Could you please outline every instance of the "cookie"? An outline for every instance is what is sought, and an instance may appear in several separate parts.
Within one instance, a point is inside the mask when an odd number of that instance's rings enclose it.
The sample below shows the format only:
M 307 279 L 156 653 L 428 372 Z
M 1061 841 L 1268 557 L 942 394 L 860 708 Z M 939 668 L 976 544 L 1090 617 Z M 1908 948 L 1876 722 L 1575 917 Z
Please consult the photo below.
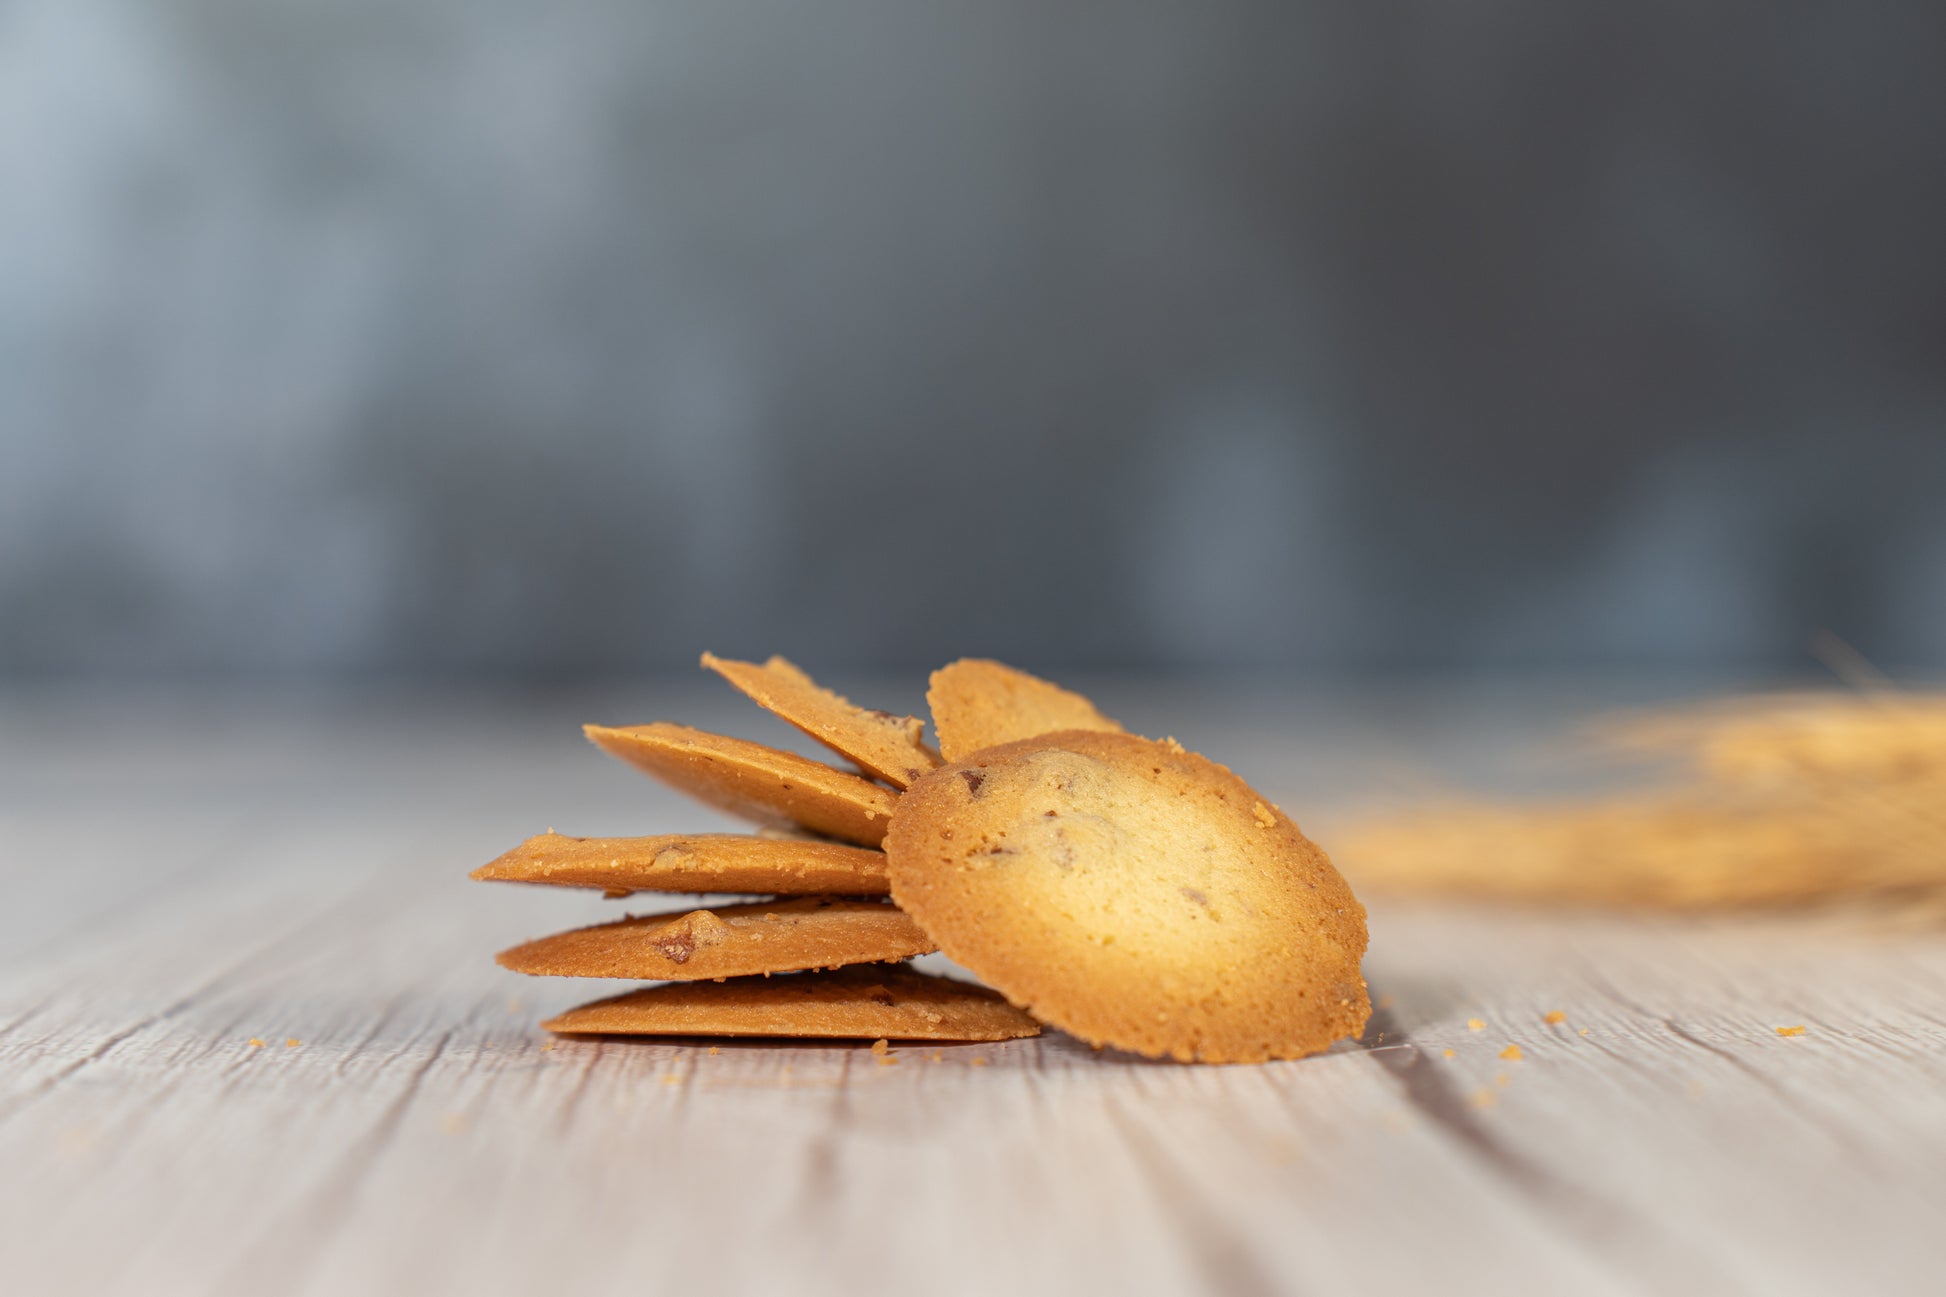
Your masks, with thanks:
M 834 692 L 820 686 L 798 667 L 778 655 L 761 665 L 702 654 L 701 665 L 715 671 L 751 699 L 832 750 L 858 764 L 865 771 L 901 789 L 941 763 L 940 756 L 922 743 L 923 722 L 918 718 L 858 707 Z
M 700 980 L 899 960 L 936 949 L 930 939 L 908 915 L 878 900 L 808 897 L 636 917 L 547 936 L 501 952 L 496 961 L 510 970 L 531 975 Z
M 878 1040 L 996 1041 L 1038 1035 L 1040 1025 L 991 990 L 897 966 L 862 966 L 773 977 L 736 978 L 719 984 L 675 983 L 645 988 L 575 1008 L 542 1024 L 547 1030 L 562 1034 L 604 1034 L 678 1036 L 752 1036 Z
M 613 897 L 640 891 L 790 895 L 832 894 L 882 896 L 889 894 L 883 853 L 821 840 L 727 834 L 670 835 L 649 837 L 581 838 L 550 833 L 534 837 L 471 873 L 474 880 L 537 883 L 602 889 Z
M 773 826 L 796 826 L 861 846 L 875 847 L 881 842 L 898 795 L 870 781 L 776 748 L 667 723 L 630 727 L 584 726 L 584 732 L 598 747 L 702 801 L 734 815 Z
M 932 673 L 927 698 L 941 752 L 948 761 L 957 761 L 980 749 L 1060 731 L 1073 730 L 1121 732 L 1121 725 L 1101 715 L 1089 699 L 994 660 L 962 659 Z
M 1186 1061 L 1247 1062 L 1307 1055 L 1362 1030 L 1370 1009 L 1359 966 L 1367 941 L 1364 910 L 1322 850 L 1228 769 L 1175 746 L 1120 734 L 1068 731 L 992 748 L 923 776 L 904 794 L 885 844 L 893 896 L 951 957 L 1038 1018 L 1092 1043 Z

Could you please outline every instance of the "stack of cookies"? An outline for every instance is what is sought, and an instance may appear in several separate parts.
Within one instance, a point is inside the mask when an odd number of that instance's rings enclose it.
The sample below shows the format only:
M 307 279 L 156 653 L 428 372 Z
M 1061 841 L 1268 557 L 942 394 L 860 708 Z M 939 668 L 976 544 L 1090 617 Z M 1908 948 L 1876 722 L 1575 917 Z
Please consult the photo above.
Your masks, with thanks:
M 890 890 L 883 842 L 900 790 L 941 761 L 922 741 L 921 721 L 856 707 L 779 657 L 761 665 L 704 656 L 703 662 L 756 701 L 859 766 L 855 774 L 765 745 L 664 723 L 618 728 L 590 725 L 585 732 L 598 747 L 710 805 L 765 827 L 758 833 L 587 839 L 545 833 L 474 872 L 473 878 L 595 888 L 614 898 L 641 892 L 770 895 L 770 900 L 647 915 L 545 937 L 502 952 L 498 962 L 513 971 L 538 975 L 656 980 L 664 983 L 576 1008 L 544 1025 L 561 1033 L 994 1040 L 1038 1034 L 1037 1023 L 990 990 L 896 966 L 937 947 L 910 917 L 885 899 Z
M 597 746 L 713 806 L 764 826 L 759 832 L 591 840 L 543 834 L 477 871 L 474 878 L 597 888 L 614 897 L 640 892 L 764 894 L 774 899 L 632 918 L 543 938 L 503 952 L 502 965 L 527 974 L 658 980 L 663 983 L 574 1009 L 544 1025 L 561 1033 L 992 1040 L 1035 1035 L 1046 1022 L 1094 1044 L 1187 1061 L 1232 1062 L 1298 1057 L 1360 1032 L 1370 1009 L 1358 965 L 1366 944 L 1364 912 L 1322 851 L 1232 772 L 1175 744 L 1130 736 L 1083 697 L 996 662 L 963 659 L 933 674 L 928 697 L 940 751 L 925 745 L 921 720 L 854 706 L 779 657 L 760 665 L 705 656 L 702 662 L 758 703 L 857 765 L 858 774 L 759 744 L 663 723 L 628 728 L 586 727 Z M 914 972 L 901 961 L 939 948 L 998 990 Z

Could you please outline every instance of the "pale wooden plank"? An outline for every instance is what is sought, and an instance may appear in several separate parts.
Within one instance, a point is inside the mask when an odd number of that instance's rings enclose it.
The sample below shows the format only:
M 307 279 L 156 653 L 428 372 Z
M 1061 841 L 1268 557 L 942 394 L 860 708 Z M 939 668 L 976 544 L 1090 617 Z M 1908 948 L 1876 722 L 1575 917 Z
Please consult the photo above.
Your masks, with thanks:
M 1577 1186 L 1597 1189 L 1606 1222 L 1652 1221 L 1712 1257 L 1725 1280 L 1761 1291 L 1828 1292 L 1864 1278 L 1904 1292 L 1923 1275 L 1937 1220 L 1946 1219 L 1946 1106 L 1938 1101 L 1946 1044 L 1936 1013 L 1946 998 L 1946 944 L 1930 934 L 1888 934 L 1813 918 L 1679 923 L 1425 912 L 1393 916 L 1375 983 L 1396 967 L 1400 987 L 1436 986 L 1434 994 L 1399 993 L 1400 1016 L 1422 1015 L 1411 1031 L 1426 1053 L 1454 1049 L 1449 1090 L 1467 1101 L 1490 1094 L 1492 1106 L 1472 1111 L 1471 1120 L 1529 1161 L 1561 1168 Z M 1802 1023 L 1805 1037 L 1780 1038 L 1774 1028 Z M 1521 1045 L 1518 1063 L 1498 1056 L 1507 1044 Z M 1543 1022 L 1552 1008 L 1568 1014 L 1563 1026 Z
M 129 814 L 153 814 L 161 836 L 219 844 L 148 876 L 122 819 L 65 854 L 103 883 L 33 893 L 51 934 L 0 977 L 0 1252 L 25 1292 L 630 1292 L 702 1286 L 721 1291 L 1321 1291 L 1828 1292 L 1864 1282 L 1883 1292 L 1926 1292 L 1937 1221 L 1946 1215 L 1946 952 L 1938 937 L 1833 920 L 1687 923 L 1379 909 L 1368 975 L 1390 1005 L 1380 1046 L 1263 1068 L 1189 1069 L 1100 1055 L 1062 1039 L 899 1052 L 887 1067 L 857 1048 L 546 1041 L 532 1024 L 586 992 L 500 972 L 489 952 L 526 936 L 617 912 L 592 897 L 464 883 L 465 869 L 565 810 L 588 832 L 698 828 L 693 813 L 622 783 L 563 778 L 601 768 L 572 745 L 522 757 L 534 718 L 468 715 L 443 730 L 371 715 L 317 726 L 301 758 L 253 783 L 242 814 L 226 787 L 250 762 L 188 750 L 175 774 L 146 776 L 148 756 L 184 738 L 135 733 L 125 748 Z M 34 796 L 0 804 L 0 820 L 44 851 L 90 800 L 88 762 L 58 749 Z M 1211 749 L 1274 750 L 1264 734 L 1240 730 Z M 20 768 L 14 732 L 0 729 L 0 769 Z M 1278 758 L 1287 775 L 1314 767 L 1308 745 Z M 253 741 L 241 720 L 219 731 L 225 745 Z

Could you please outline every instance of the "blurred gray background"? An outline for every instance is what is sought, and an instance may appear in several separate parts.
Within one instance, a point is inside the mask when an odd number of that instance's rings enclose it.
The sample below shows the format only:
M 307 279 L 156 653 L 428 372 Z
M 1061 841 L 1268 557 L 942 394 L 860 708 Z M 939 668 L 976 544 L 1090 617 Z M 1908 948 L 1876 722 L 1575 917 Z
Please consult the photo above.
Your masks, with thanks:
M 887 669 L 988 652 L 1047 670 L 1521 671 L 1538 667 L 1792 669 L 1824 628 L 1891 670 L 1946 667 L 1946 6 L 1205 3 L 837 0 L 0 0 L 0 674 L 16 678 L 574 676 L 690 667 L 697 652 L 788 653 L 814 668 Z

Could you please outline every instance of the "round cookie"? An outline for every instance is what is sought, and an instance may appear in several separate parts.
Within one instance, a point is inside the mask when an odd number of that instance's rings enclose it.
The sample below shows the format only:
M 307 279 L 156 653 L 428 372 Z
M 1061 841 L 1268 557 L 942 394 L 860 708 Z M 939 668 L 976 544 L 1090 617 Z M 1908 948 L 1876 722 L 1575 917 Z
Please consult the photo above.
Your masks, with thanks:
M 473 872 L 472 879 L 597 888 L 614 897 L 641 891 L 786 895 L 832 894 L 882 896 L 889 894 L 883 853 L 821 840 L 728 834 L 663 835 L 650 837 L 582 838 L 549 833 L 534 837 Z
M 706 803 L 744 818 L 775 826 L 797 825 L 824 835 L 871 848 L 881 843 L 898 795 L 870 781 L 805 758 L 764 745 L 663 722 L 633 727 L 584 726 L 584 732 L 598 747 Z
M 563 1034 L 796 1037 L 877 1040 L 995 1041 L 1039 1035 L 1040 1025 L 991 990 L 897 966 L 858 966 L 823 972 L 732 979 L 722 983 L 674 983 L 637 990 L 575 1008 L 542 1024 L 548 1031 Z
M 931 674 L 927 698 L 941 750 L 948 761 L 957 761 L 980 749 L 1061 731 L 1074 730 L 1121 732 L 1120 724 L 1101 715 L 1089 699 L 991 659 L 961 659 Z
M 636 917 L 543 937 L 502 952 L 496 959 L 505 968 L 528 975 L 700 980 L 899 960 L 936 949 L 926 934 L 904 912 L 877 900 L 810 897 Z
M 1069 731 L 995 747 L 930 773 L 905 792 L 885 843 L 893 896 L 951 957 L 1041 1020 L 1092 1043 L 1185 1061 L 1250 1062 L 1311 1054 L 1362 1030 L 1370 1009 L 1359 965 L 1367 940 L 1364 910 L 1323 851 L 1226 768 L 1176 746 L 1119 734 Z
M 716 672 L 758 704 L 873 775 L 901 789 L 941 763 L 939 755 L 922 743 L 923 723 L 919 718 L 859 707 L 817 683 L 797 666 L 778 655 L 761 665 L 702 654 L 701 665 Z

